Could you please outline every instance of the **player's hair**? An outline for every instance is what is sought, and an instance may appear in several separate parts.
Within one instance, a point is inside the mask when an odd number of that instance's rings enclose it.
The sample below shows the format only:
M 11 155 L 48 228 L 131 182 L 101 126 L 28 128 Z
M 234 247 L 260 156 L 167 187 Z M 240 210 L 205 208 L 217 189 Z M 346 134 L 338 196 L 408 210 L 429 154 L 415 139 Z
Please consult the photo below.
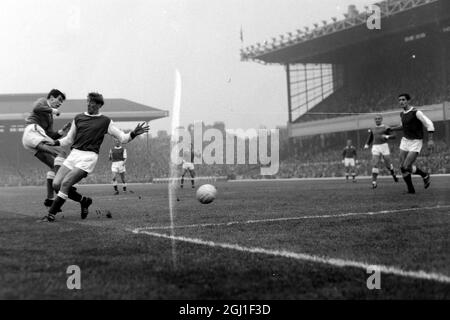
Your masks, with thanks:
M 399 93 L 398 98 L 403 97 L 405 97 L 407 101 L 410 101 L 411 100 L 411 96 L 407 93 L 403 93 L 401 94 L 400 95 Z
M 63 99 L 63 101 L 67 99 L 66 98 L 65 94 L 60 91 L 61 90 L 55 89 L 53 89 L 48 93 L 47 98 L 48 100 L 51 97 L 58 98 L 60 95 Z
M 89 100 L 93 100 L 96 103 L 101 105 L 102 107 L 104 104 L 104 100 L 102 95 L 96 92 L 90 92 L 87 97 Z

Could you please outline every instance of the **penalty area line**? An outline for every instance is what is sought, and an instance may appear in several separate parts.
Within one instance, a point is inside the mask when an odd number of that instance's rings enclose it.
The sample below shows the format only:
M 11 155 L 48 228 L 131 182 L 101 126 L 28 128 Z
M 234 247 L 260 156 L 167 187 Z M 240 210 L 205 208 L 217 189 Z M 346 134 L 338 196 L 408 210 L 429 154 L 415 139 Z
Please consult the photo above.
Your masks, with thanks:
M 309 262 L 330 265 L 334 267 L 350 267 L 362 269 L 366 271 L 370 269 L 372 270 L 376 270 L 382 273 L 411 278 L 423 280 L 430 280 L 442 283 L 450 283 L 450 277 L 446 275 L 437 273 L 429 273 L 421 270 L 417 271 L 404 270 L 397 267 L 383 265 L 371 264 L 363 262 L 318 256 L 309 254 L 298 253 L 282 250 L 272 250 L 255 247 L 247 247 L 234 244 L 202 240 L 202 239 L 162 234 L 158 233 L 133 229 L 132 232 L 136 234 L 143 234 L 159 238 L 169 239 L 173 241 L 177 241 L 216 248 L 220 248 L 255 254 L 262 254 L 271 256 L 275 256 Z
M 322 215 L 302 216 L 292 217 L 278 218 L 258 219 L 243 221 L 234 221 L 219 223 L 212 223 L 194 224 L 174 226 L 159 226 L 145 227 L 134 229 L 139 231 L 150 230 L 161 230 L 191 228 L 214 227 L 227 226 L 240 225 L 262 223 L 266 223 L 288 221 L 302 220 L 307 219 L 324 219 L 337 218 L 357 216 L 370 216 L 384 214 L 400 213 L 407 212 L 425 210 L 434 210 L 445 209 L 450 208 L 450 205 L 445 205 L 439 206 L 430 207 L 408 208 L 392 210 L 387 210 L 368 212 L 350 213 L 334 214 Z

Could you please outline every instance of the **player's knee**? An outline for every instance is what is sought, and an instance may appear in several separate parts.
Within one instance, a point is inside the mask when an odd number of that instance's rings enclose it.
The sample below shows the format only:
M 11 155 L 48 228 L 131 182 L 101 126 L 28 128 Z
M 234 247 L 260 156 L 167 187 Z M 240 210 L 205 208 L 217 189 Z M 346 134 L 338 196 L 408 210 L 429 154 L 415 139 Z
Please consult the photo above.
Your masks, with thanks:
M 61 185 L 60 189 L 63 190 L 69 190 L 72 186 L 72 184 L 70 180 L 64 180 L 61 184 Z
M 54 190 L 57 192 L 59 191 L 61 187 L 61 183 L 55 181 L 54 180 L 52 185 Z
M 410 166 L 401 166 L 400 171 L 404 174 L 411 173 L 412 171 L 412 167 Z

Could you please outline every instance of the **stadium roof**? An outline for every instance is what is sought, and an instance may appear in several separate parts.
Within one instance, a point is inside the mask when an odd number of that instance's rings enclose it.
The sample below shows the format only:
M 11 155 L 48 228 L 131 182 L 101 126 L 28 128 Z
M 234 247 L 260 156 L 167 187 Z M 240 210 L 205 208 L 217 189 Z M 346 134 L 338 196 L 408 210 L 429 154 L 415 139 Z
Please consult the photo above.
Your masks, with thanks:
M 354 45 L 378 39 L 387 35 L 420 28 L 428 25 L 437 28 L 439 32 L 448 32 L 450 22 L 450 1 L 446 0 L 388 0 L 374 4 L 380 8 L 381 22 L 381 30 L 370 30 L 367 26 L 367 20 L 375 12 L 367 10 L 359 13 L 353 5 L 342 21 L 332 17 L 333 22 L 329 23 L 324 20 L 320 27 L 317 23 L 312 30 L 306 27 L 302 30 L 298 29 L 296 32 L 292 32 L 272 38 L 272 42 L 267 41 L 247 47 L 241 50 L 241 60 L 253 60 L 263 63 L 277 63 L 281 64 L 294 63 L 330 63 L 341 62 L 337 59 L 348 54 L 339 55 L 338 50 Z
M 101 110 L 103 114 L 108 116 L 115 121 L 149 121 L 168 116 L 168 111 L 162 110 L 124 99 L 105 99 L 105 103 Z M 0 94 L 0 120 L 6 121 L 11 120 L 22 120 L 28 116 L 31 110 L 32 105 L 34 101 L 41 97 L 45 97 L 48 93 L 42 93 L 38 94 Z M 58 119 L 72 119 L 75 115 L 86 111 L 86 99 L 67 99 L 61 107 L 61 115 Z

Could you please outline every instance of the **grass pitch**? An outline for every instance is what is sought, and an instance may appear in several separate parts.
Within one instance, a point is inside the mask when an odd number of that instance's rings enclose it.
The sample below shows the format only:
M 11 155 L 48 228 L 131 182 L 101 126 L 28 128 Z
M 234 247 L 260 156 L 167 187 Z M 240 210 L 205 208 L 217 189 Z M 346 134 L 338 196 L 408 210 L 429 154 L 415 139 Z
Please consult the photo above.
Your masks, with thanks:
M 79 186 L 80 192 L 94 198 L 88 219 L 80 221 L 78 205 L 68 201 L 56 223 L 35 223 L 46 212 L 42 204 L 45 193 L 44 187 L 0 188 L 0 298 L 5 299 L 417 299 L 450 299 L 450 241 L 448 237 L 450 226 L 450 177 L 434 177 L 430 189 L 424 190 L 420 180 L 415 180 L 417 195 L 403 194 L 405 187 L 401 180 L 398 184 L 382 178 L 377 189 L 370 189 L 370 180 L 359 180 L 356 184 L 339 180 L 225 182 L 217 183 L 218 197 L 211 205 L 201 205 L 195 198 L 195 189 L 191 189 L 188 180 L 183 190 L 178 190 L 179 201 L 174 201 L 174 228 L 170 228 L 168 185 L 130 185 L 132 192 L 113 196 L 111 186 Z M 377 265 L 398 270 L 393 273 L 381 271 L 381 290 L 367 289 L 367 265 Z M 81 268 L 81 290 L 68 290 L 66 269 L 72 264 Z M 109 210 L 113 218 L 105 217 Z

